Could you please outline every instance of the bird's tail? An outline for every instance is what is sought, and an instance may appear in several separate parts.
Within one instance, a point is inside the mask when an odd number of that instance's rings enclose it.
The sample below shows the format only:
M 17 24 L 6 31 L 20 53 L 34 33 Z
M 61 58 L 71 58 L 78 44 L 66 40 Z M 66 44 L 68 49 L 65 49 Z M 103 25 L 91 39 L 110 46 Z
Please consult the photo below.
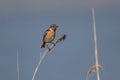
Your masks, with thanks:
M 45 48 L 45 44 L 47 43 L 43 42 L 41 46 L 41 48 Z

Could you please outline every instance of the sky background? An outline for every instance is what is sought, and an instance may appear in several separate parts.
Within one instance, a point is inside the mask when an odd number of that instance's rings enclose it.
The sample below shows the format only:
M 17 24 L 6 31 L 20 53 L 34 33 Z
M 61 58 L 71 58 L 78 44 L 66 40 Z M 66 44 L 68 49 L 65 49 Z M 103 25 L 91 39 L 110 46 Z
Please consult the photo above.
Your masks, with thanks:
M 94 48 L 93 29 L 91 9 L 93 6 L 95 9 L 95 13 L 97 32 L 98 51 L 99 57 L 99 63 L 103 65 L 104 69 L 103 71 L 100 71 L 101 80 L 119 80 L 120 78 L 119 74 L 120 62 L 119 64 L 120 56 L 120 19 L 120 0 L 0 0 L 0 80 L 17 80 L 17 49 L 18 47 L 19 55 L 20 78 L 20 80 L 31 80 L 34 71 L 37 64 L 39 60 L 39 56 L 45 49 L 40 48 L 44 31 L 48 28 L 50 24 L 54 23 L 59 26 L 56 36 L 56 40 L 61 34 L 66 34 L 67 36 L 66 40 L 58 44 L 45 58 L 41 65 L 35 78 L 35 80 L 85 80 L 86 74 L 90 66 L 95 63 L 94 52 Z M 89 79 L 96 80 L 94 72 Z

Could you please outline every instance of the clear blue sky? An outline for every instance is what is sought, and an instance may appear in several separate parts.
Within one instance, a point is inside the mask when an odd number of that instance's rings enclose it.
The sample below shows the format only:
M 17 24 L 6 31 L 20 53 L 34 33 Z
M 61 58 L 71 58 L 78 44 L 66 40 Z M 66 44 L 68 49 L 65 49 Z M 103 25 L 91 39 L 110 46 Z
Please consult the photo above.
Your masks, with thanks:
M 103 65 L 104 69 L 103 71 L 100 71 L 101 80 L 119 80 L 119 71 L 120 65 L 119 61 L 120 59 L 119 57 L 120 47 L 120 1 L 118 0 L 82 0 L 0 0 L 0 80 L 17 80 L 16 57 L 17 53 L 17 48 L 19 49 L 20 71 L 20 80 L 31 80 L 34 70 L 38 62 L 39 58 L 39 54 L 45 50 L 40 48 L 42 41 L 43 32 L 48 28 L 50 24 L 54 23 L 59 26 L 56 37 L 57 38 L 62 34 L 66 34 L 67 36 L 66 40 L 60 43 L 47 55 L 39 69 L 35 79 L 38 80 L 85 80 L 86 74 L 90 66 L 95 63 L 94 54 L 93 28 L 92 22 L 91 9 L 93 7 L 95 8 L 95 12 L 97 31 L 98 48 L 99 58 L 99 63 Z M 91 74 L 90 78 L 95 80 L 95 74 Z

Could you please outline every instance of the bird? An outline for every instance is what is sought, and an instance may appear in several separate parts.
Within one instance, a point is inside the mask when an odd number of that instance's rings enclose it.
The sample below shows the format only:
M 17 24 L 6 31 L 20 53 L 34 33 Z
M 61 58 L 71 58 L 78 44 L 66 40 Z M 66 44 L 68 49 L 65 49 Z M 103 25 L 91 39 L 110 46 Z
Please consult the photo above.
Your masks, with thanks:
M 59 27 L 55 24 L 51 24 L 49 28 L 45 31 L 43 36 L 41 48 L 45 48 L 45 47 L 47 43 L 52 43 L 53 39 L 54 40 L 56 33 L 56 29 Z

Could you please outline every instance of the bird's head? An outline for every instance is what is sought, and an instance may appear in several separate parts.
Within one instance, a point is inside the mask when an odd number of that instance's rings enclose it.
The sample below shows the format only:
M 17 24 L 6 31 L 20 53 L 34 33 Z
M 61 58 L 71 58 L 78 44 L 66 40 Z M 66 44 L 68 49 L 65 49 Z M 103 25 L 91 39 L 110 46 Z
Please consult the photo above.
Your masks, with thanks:
M 52 30 L 57 31 L 55 30 L 59 27 L 55 24 L 51 24 L 50 27 Z

